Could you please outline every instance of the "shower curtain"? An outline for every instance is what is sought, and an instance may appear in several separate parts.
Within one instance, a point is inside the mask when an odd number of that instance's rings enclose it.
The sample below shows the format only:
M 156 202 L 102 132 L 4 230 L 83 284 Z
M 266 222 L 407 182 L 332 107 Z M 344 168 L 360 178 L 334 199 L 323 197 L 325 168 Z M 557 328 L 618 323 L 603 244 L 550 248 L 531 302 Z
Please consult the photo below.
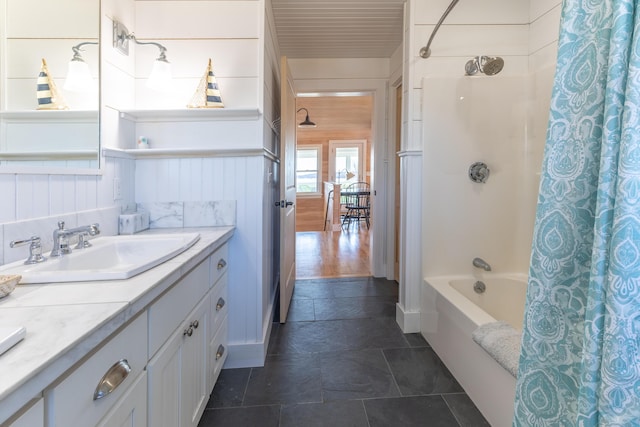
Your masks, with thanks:
M 565 0 L 563 4 L 557 65 L 536 216 L 515 405 L 514 426 L 530 427 L 543 426 L 640 426 L 640 21 L 638 0 Z

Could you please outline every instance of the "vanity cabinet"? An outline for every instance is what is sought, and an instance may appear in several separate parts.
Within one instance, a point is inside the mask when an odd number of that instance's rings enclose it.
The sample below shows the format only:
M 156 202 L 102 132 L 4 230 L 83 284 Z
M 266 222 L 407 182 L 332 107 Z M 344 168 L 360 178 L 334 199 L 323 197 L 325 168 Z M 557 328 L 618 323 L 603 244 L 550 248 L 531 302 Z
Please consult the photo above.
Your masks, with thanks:
M 149 403 L 148 412 L 148 425 L 156 427 L 196 427 L 203 413 L 210 394 L 226 357 L 225 350 L 227 335 L 226 329 L 227 261 L 227 246 L 224 245 L 198 266 L 165 295 L 149 308 L 150 336 L 150 353 L 154 353 L 147 366 Z M 180 317 L 184 317 L 180 323 L 166 322 L 167 317 Z M 175 314 L 184 312 L 190 304 L 193 309 L 185 316 Z M 170 316 L 166 310 L 172 310 Z
M 64 374 L 41 392 L 43 397 L 18 416 L 11 417 L 7 427 L 130 426 L 147 427 L 197 427 L 226 357 L 228 296 L 227 264 L 228 248 L 226 243 L 195 266 L 134 314 L 133 318 L 113 332 L 110 337 L 94 348 Z

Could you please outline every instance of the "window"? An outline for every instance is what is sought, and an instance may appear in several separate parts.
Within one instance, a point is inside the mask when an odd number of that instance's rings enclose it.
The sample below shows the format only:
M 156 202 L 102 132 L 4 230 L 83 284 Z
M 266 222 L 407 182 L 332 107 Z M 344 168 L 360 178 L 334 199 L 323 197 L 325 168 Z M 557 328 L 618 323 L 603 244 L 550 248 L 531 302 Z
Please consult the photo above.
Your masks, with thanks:
M 321 165 L 322 163 L 322 145 L 305 145 L 297 148 L 296 161 L 296 189 L 298 194 L 302 196 L 320 196 L 322 191 L 321 185 L 322 177 Z
M 329 179 L 343 185 L 359 181 L 364 181 L 365 160 L 364 156 L 365 150 L 366 140 L 355 140 L 349 141 L 329 140 Z

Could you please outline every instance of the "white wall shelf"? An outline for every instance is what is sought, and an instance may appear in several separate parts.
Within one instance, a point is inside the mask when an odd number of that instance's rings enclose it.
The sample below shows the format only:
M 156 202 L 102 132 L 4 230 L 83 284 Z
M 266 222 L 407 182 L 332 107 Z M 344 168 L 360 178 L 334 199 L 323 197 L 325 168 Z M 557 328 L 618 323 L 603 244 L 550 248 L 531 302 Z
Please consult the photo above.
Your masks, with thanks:
M 250 157 L 261 156 L 274 157 L 272 154 L 263 149 L 221 149 L 199 148 L 161 148 L 139 149 L 122 149 L 104 148 L 103 153 L 105 156 L 114 157 L 136 159 L 154 159 L 197 158 L 240 157 Z
M 46 123 L 47 122 L 64 123 L 93 122 L 97 122 L 99 115 L 98 110 L 28 110 L 18 111 L 20 110 L 10 111 L 5 110 L 0 112 L 0 118 L 10 122 Z
M 222 120 L 226 121 L 233 120 L 256 120 L 261 116 L 261 112 L 258 108 L 250 109 L 207 108 L 202 108 L 188 109 L 167 110 L 120 110 L 120 118 L 126 120 L 139 123 L 146 122 L 180 122 L 199 121 Z

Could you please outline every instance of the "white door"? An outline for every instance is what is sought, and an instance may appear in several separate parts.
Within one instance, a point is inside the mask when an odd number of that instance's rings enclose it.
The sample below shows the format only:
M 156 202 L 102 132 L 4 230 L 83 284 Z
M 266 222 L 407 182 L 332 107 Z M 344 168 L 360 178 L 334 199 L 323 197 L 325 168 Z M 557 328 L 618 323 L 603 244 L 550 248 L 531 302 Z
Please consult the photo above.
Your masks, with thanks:
M 295 103 L 295 93 L 293 81 L 286 57 L 281 58 L 281 104 L 280 159 L 280 191 L 281 199 L 278 203 L 280 212 L 280 323 L 285 323 L 295 284 L 295 213 L 296 207 L 295 166 L 296 144 Z

